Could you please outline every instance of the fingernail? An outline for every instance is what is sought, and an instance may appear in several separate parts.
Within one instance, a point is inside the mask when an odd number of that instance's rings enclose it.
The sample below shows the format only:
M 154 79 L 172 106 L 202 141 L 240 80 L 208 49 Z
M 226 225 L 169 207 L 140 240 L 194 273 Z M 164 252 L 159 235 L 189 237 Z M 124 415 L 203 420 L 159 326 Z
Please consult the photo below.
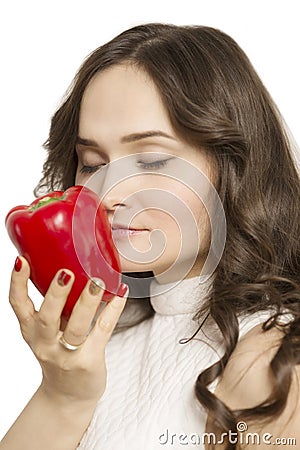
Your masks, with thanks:
M 71 275 L 66 273 L 64 270 L 62 270 L 59 275 L 57 279 L 57 283 L 61 286 L 63 287 L 66 286 L 69 282 L 71 278 Z
M 14 268 L 14 269 L 16 272 L 20 272 L 20 271 L 22 267 L 22 261 L 18 256 L 15 261 Z
M 89 293 L 94 296 L 99 294 L 102 288 L 103 290 L 105 289 L 105 285 L 104 281 L 98 278 L 92 278 L 89 285 Z
M 129 287 L 125 283 L 121 283 L 117 292 L 117 296 L 120 297 L 126 298 L 128 295 L 129 291 Z

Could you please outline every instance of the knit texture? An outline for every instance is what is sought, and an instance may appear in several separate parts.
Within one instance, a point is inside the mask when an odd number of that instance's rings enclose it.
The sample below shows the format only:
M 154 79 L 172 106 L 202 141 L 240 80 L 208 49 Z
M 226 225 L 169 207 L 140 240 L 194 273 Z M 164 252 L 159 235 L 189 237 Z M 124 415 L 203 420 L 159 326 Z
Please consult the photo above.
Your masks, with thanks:
M 82 450 L 154 450 L 166 448 L 175 449 L 205 449 L 202 442 L 207 415 L 195 397 L 194 390 L 195 381 L 201 371 L 219 359 L 223 353 L 223 344 L 217 329 L 211 320 L 207 320 L 202 328 L 192 340 L 184 344 L 178 342 L 184 338 L 190 338 L 200 325 L 192 317 L 208 292 L 211 284 L 211 278 L 200 284 L 197 277 L 183 280 L 179 283 L 160 285 L 154 279 L 150 285 L 151 302 L 156 314 L 151 318 L 133 327 L 112 336 L 106 348 L 107 380 L 107 387 L 97 406 L 92 420 L 78 448 Z M 255 325 L 264 321 L 268 317 L 267 313 L 260 313 L 240 321 L 240 338 Z M 209 388 L 214 391 L 217 381 Z

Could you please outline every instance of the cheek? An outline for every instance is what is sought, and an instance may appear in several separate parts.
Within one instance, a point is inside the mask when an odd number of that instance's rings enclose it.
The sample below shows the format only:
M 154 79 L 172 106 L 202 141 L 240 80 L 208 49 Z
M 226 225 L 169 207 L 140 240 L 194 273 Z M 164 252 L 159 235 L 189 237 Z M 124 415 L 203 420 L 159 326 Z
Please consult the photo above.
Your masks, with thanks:
M 143 218 L 143 223 L 146 223 L 151 231 L 157 230 L 161 230 L 165 235 L 178 234 L 179 236 L 180 230 L 180 224 L 178 223 L 180 218 L 178 212 L 177 215 L 173 207 L 171 211 L 167 211 L 166 208 L 162 209 L 156 208 L 152 208 L 144 210 L 140 213 Z
M 176 216 L 164 210 L 156 209 L 148 209 L 148 210 L 141 212 L 141 219 L 143 214 L 143 223 L 147 223 L 151 233 L 148 236 L 148 246 L 147 251 L 152 247 L 156 254 L 160 254 L 164 258 L 171 255 L 177 255 L 180 251 L 182 243 L 182 225 Z
M 175 213 L 177 218 L 181 220 L 187 219 L 192 220 L 197 224 L 206 213 L 206 209 L 202 201 L 192 190 L 185 186 L 181 185 L 178 189 L 173 191 L 173 192 L 176 197 L 177 201 L 177 207 L 174 208 Z
M 192 212 L 195 222 L 195 227 L 197 227 L 198 232 L 202 250 L 206 249 L 209 246 L 211 234 L 211 225 L 209 215 L 205 206 L 201 200 L 197 198 L 190 200 L 189 206 Z
M 172 183 L 163 183 L 159 186 L 163 193 L 155 199 L 156 208 L 147 209 L 142 212 L 143 218 L 151 230 L 158 229 L 162 230 L 166 235 L 179 237 L 182 232 L 188 233 L 189 228 L 198 229 L 203 231 L 209 221 L 207 211 L 201 199 L 190 189 L 181 183 L 177 183 L 172 180 Z
M 202 250 L 204 250 L 209 247 L 211 232 L 211 228 L 210 219 L 204 203 L 193 191 L 185 187 L 181 187 L 176 194 L 179 201 L 179 206 L 176 212 L 178 225 L 176 227 L 173 219 L 173 223 L 169 222 L 168 228 L 174 237 L 181 240 L 182 244 L 188 249 L 193 241 L 192 247 L 199 245 Z

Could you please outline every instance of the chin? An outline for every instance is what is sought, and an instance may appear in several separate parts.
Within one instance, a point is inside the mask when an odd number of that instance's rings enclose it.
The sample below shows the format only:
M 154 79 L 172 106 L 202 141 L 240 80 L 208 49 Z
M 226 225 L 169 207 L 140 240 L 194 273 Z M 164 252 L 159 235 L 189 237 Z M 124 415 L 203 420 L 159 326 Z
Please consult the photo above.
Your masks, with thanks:
M 131 273 L 148 272 L 152 272 L 152 267 L 148 267 L 150 266 L 147 264 L 139 264 L 131 262 L 125 259 L 120 256 L 120 265 L 122 273 Z

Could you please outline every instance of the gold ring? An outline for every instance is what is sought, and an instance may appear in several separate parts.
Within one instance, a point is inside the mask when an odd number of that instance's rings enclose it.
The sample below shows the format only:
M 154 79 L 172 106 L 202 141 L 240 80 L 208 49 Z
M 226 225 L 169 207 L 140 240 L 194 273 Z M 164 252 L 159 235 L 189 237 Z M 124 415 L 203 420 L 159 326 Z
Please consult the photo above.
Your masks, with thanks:
M 66 349 L 70 351 L 74 351 L 79 349 L 82 345 L 84 343 L 82 343 L 78 345 L 74 345 L 69 343 L 64 339 L 63 335 L 62 335 L 59 340 L 59 343 Z

